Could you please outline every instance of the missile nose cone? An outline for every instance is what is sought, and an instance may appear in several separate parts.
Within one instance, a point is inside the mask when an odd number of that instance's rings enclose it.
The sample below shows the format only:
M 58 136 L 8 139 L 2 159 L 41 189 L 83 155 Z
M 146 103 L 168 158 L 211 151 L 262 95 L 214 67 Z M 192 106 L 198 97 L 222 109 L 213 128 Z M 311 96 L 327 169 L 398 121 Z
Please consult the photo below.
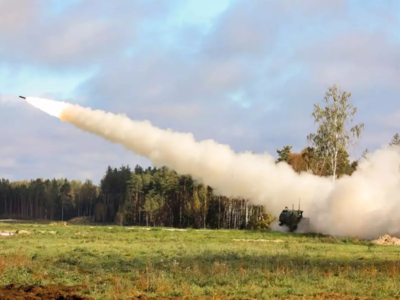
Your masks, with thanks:
M 26 100 L 26 97 L 22 96 L 18 96 L 21 98 Z

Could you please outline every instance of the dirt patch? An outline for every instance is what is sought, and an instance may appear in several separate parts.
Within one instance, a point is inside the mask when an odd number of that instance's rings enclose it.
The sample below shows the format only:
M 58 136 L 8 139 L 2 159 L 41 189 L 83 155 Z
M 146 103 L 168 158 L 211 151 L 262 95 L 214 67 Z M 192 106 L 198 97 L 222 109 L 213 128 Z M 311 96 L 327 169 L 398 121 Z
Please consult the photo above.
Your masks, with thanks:
M 391 236 L 387 234 L 382 236 L 377 239 L 373 240 L 372 242 L 378 245 L 393 245 L 400 246 L 400 239 L 395 237 L 391 237 Z
M 94 298 L 86 296 L 79 295 L 77 292 L 77 288 L 71 287 L 51 285 L 49 286 L 18 286 L 14 284 L 11 284 L 6 286 L 0 287 L 0 300 L 12 299 L 15 300 L 50 300 L 48 299 L 57 300 L 95 300 Z
M 78 294 L 79 287 L 70 287 L 58 285 L 40 286 L 18 286 L 14 284 L 11 284 L 6 286 L 0 287 L 0 300 L 47 300 L 95 300 L 95 298 Z M 274 297 L 273 299 L 298 300 L 371 300 L 375 298 L 367 297 L 359 297 L 348 295 L 344 295 L 332 293 L 325 294 L 321 294 L 312 296 L 290 296 L 282 298 L 278 297 Z M 208 300 L 217 299 L 222 300 L 233 299 L 220 294 L 216 297 L 154 297 L 143 295 L 136 297 L 131 297 L 125 298 L 131 300 L 186 300 L 190 299 L 203 300 Z M 250 298 L 232 298 L 239 300 L 250 300 Z M 392 299 L 380 299 L 383 300 L 395 300 L 391 298 Z

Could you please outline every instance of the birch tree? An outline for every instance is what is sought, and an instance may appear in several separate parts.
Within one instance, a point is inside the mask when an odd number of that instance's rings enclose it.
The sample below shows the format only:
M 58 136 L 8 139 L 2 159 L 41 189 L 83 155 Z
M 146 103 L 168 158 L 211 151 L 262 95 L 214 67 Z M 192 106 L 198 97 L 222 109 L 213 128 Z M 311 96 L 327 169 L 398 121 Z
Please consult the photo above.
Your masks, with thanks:
M 349 128 L 348 123 L 353 122 L 353 118 L 357 111 L 357 110 L 349 101 L 351 94 L 344 91 L 343 93 L 335 84 L 326 91 L 325 98 L 324 98 L 326 105 L 323 109 L 319 104 L 314 104 L 314 111 L 311 115 L 315 118 L 315 123 L 319 123 L 317 133 L 308 135 L 307 139 L 312 143 L 321 159 L 325 160 L 329 164 L 331 174 L 334 182 L 337 176 L 338 160 L 338 155 L 340 151 L 347 151 L 347 149 L 356 139 L 360 137 L 361 132 L 364 127 L 363 123 L 357 124 Z

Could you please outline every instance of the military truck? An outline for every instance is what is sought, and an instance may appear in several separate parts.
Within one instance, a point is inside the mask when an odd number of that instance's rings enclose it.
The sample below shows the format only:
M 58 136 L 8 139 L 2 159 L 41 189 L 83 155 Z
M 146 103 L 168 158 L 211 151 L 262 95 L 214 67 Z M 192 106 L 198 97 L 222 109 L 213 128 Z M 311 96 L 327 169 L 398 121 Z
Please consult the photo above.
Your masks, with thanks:
M 303 212 L 300 208 L 300 203 L 299 206 L 298 210 L 294 210 L 294 205 L 292 205 L 292 209 L 290 211 L 286 206 L 285 208 L 281 213 L 279 217 L 279 226 L 286 226 L 288 227 L 290 232 L 296 231 L 300 222 L 307 227 L 308 227 L 309 223 L 309 218 L 304 218 L 303 216 Z

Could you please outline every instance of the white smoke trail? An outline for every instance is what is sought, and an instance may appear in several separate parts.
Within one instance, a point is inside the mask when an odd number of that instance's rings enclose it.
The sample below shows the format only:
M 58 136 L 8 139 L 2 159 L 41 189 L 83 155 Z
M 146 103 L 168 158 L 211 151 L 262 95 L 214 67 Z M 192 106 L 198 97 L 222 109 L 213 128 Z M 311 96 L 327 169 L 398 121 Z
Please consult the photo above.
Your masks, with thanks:
M 350 177 L 343 177 L 333 184 L 331 179 L 305 173 L 298 174 L 286 163 L 276 164 L 273 157 L 268 154 L 260 155 L 248 153 L 234 153 L 228 145 L 219 144 L 211 140 L 196 142 L 191 133 L 179 133 L 154 127 L 147 121 L 134 121 L 123 115 L 116 115 L 71 104 L 38 98 L 28 97 L 27 101 L 36 107 L 83 130 L 102 137 L 110 142 L 122 144 L 128 149 L 151 160 L 152 164 L 157 167 L 166 166 L 180 174 L 189 174 L 196 180 L 212 187 L 216 193 L 229 197 L 241 197 L 249 200 L 254 204 L 262 204 L 275 215 L 279 214 L 284 206 L 289 206 L 301 199 L 302 208 L 307 216 L 311 218 L 310 223 L 315 231 L 336 236 L 345 236 L 365 238 L 372 238 L 386 233 L 393 234 L 393 230 L 399 230 L 400 217 L 397 213 L 400 207 L 400 150 L 393 147 L 377 151 L 366 160 L 361 162 L 358 170 Z

